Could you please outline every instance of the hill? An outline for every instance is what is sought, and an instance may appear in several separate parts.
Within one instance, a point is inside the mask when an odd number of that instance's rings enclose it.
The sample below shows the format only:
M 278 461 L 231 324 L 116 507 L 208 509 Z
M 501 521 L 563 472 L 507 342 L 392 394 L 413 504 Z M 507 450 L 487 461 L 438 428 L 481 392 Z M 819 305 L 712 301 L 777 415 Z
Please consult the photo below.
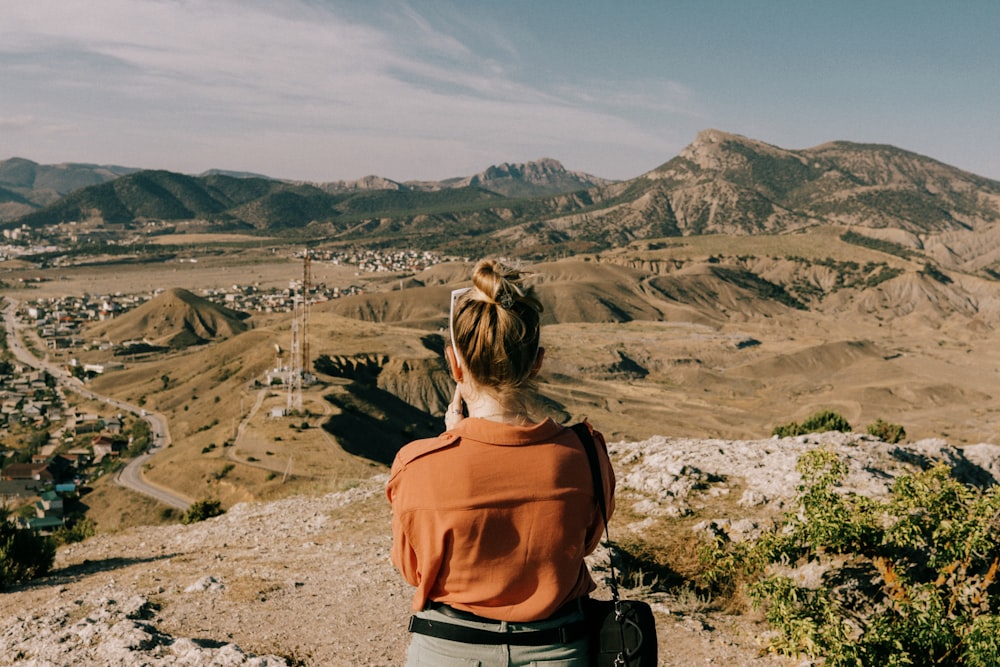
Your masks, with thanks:
M 203 177 L 195 177 L 164 171 L 139 171 L 102 184 L 75 191 L 46 208 L 18 219 L 16 223 L 34 227 L 73 221 L 97 220 L 110 224 L 129 224 L 144 220 L 175 220 L 208 219 L 221 229 L 250 228 L 258 217 L 251 212 L 245 219 L 227 212 L 254 201 L 266 210 L 271 201 L 284 197 L 286 201 L 275 209 L 282 211 L 294 202 L 293 214 L 307 208 L 311 197 L 324 194 L 318 190 L 264 179 L 242 178 L 215 174 Z M 287 218 L 275 214 L 267 220 L 277 228 L 287 223 Z
M 142 341 L 148 346 L 175 349 L 203 344 L 209 341 L 231 337 L 247 329 L 246 316 L 218 305 L 181 288 L 171 288 L 137 308 L 115 319 L 93 326 L 87 330 L 87 337 L 106 340 L 119 344 L 128 341 Z
M 74 163 L 43 165 L 21 158 L 12 158 L 0 161 L 0 221 L 13 219 L 53 203 L 74 190 L 103 183 L 139 170 L 121 166 Z

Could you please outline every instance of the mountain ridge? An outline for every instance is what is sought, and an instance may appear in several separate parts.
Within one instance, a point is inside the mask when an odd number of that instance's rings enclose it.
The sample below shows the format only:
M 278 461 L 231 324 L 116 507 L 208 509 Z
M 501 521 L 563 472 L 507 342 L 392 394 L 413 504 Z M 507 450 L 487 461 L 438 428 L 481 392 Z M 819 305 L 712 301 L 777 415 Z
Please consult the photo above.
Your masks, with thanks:
M 831 141 L 813 148 L 790 150 L 738 135 L 708 128 L 671 160 L 631 180 L 610 182 L 567 171 L 558 161 L 546 158 L 529 163 L 495 165 L 477 175 L 433 183 L 400 183 L 372 175 L 355 181 L 313 184 L 216 175 L 197 177 L 148 170 L 77 191 L 15 222 L 33 227 L 86 218 L 121 224 L 134 224 L 149 220 L 196 220 L 207 231 L 295 230 L 306 237 L 392 244 L 402 237 L 419 240 L 420 245 L 458 255 L 477 253 L 485 246 L 503 254 L 540 256 L 567 249 L 577 252 L 622 246 L 638 240 L 708 234 L 781 234 L 821 224 L 894 231 L 920 243 L 920 236 L 978 231 L 1000 224 L 1000 183 L 890 145 Z
M 473 187 L 480 188 L 509 197 L 533 197 L 577 191 L 610 184 L 615 181 L 577 171 L 566 170 L 560 161 L 544 157 L 536 160 L 519 163 L 502 162 L 491 166 L 471 176 L 449 178 L 438 181 L 412 180 L 401 182 L 375 175 L 368 175 L 356 180 L 311 183 L 328 193 L 335 194 L 375 190 L 408 190 L 426 192 Z
M 121 177 L 144 173 L 170 176 L 175 181 L 190 179 L 203 182 L 206 189 L 217 187 L 221 179 L 271 183 L 270 191 L 311 192 L 314 198 L 320 191 L 334 197 L 384 191 L 430 193 L 471 188 L 506 197 L 539 197 L 601 186 L 612 181 L 580 172 L 566 170 L 559 161 L 549 158 L 523 163 L 499 163 L 471 176 L 452 178 L 439 181 L 409 181 L 402 183 L 373 174 L 351 181 L 313 182 L 284 180 L 250 172 L 210 169 L 194 176 L 160 169 L 143 169 L 75 163 L 59 165 L 40 165 L 24 158 L 12 158 L 0 162 L 0 222 L 17 219 L 30 227 L 39 224 L 30 214 L 56 204 L 64 197 L 87 187 L 105 185 Z M 162 204 L 111 205 L 110 218 L 112 222 L 145 217 L 144 212 L 164 209 Z M 81 214 L 86 207 L 103 212 L 105 205 L 99 200 L 113 198 L 106 187 L 103 192 L 85 194 L 77 197 L 84 202 L 74 209 L 72 199 L 68 204 L 74 213 Z M 171 212 L 171 206 L 167 206 L 166 216 L 183 215 L 184 209 L 192 215 L 217 215 L 225 209 L 184 206 Z M 48 218 L 63 222 L 68 214 L 64 213 L 67 201 L 51 215 L 41 217 L 43 225 Z M 323 202 L 326 207 L 335 206 L 335 200 Z M 304 223 L 297 219 L 292 226 L 298 226 Z M 110 187 L 116 194 L 123 188 Z M 183 200 L 175 197 L 174 205 Z

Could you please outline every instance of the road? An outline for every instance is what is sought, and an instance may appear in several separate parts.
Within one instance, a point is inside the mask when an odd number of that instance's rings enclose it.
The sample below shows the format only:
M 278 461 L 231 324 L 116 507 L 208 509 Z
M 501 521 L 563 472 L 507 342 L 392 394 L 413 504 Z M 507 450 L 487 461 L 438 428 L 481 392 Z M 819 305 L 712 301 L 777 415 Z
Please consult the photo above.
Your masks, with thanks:
M 87 398 L 103 402 L 119 411 L 131 412 L 145 420 L 150 426 L 152 443 L 149 451 L 129 462 L 115 477 L 115 482 L 124 487 L 153 498 L 158 501 L 175 508 L 185 510 L 190 506 L 191 500 L 166 488 L 152 485 L 145 481 L 142 475 L 142 466 L 161 448 L 170 444 L 170 437 L 167 419 L 162 414 L 149 412 L 140 407 L 115 398 L 98 394 L 92 391 L 62 367 L 36 357 L 21 341 L 19 324 L 16 317 L 17 301 L 7 297 L 7 305 L 4 311 L 4 321 L 7 334 L 8 349 L 19 362 L 49 372 L 66 391 L 72 391 Z

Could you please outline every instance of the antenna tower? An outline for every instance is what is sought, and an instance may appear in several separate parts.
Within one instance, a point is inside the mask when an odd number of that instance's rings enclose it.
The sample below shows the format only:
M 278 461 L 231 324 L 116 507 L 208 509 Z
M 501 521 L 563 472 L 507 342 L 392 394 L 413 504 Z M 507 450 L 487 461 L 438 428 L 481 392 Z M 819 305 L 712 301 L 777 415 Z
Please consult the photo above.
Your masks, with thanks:
M 303 345 L 307 323 L 309 282 L 310 276 L 310 258 L 308 249 L 305 249 L 303 279 L 300 285 L 296 286 L 295 281 L 290 281 L 290 288 L 292 292 L 292 308 L 291 341 L 289 356 L 287 407 L 288 412 L 302 410 L 302 389 L 304 368 L 308 355 L 308 344 Z
M 311 255 L 309 250 L 305 249 L 304 253 L 303 268 L 302 297 L 301 324 L 301 355 L 300 368 L 303 375 L 303 381 L 310 373 L 310 356 L 308 332 L 308 327 L 310 308 L 310 294 L 312 289 L 311 280 Z

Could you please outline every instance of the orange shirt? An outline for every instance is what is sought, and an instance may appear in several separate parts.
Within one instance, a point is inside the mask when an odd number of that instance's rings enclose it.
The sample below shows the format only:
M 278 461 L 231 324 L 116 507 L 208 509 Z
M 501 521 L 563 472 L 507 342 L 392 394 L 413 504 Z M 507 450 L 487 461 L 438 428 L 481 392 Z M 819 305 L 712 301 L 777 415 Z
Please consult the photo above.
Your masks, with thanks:
M 416 587 L 412 608 L 422 610 L 429 599 L 496 620 L 523 622 L 545 619 L 564 604 L 591 591 L 595 586 L 583 558 L 597 547 L 605 530 L 595 498 L 587 455 L 573 431 L 548 419 L 526 428 L 469 417 L 439 437 L 411 442 L 397 453 L 386 492 L 392 506 L 393 562 L 408 582 Z M 609 511 L 613 511 L 614 477 L 601 433 L 594 432 Z

